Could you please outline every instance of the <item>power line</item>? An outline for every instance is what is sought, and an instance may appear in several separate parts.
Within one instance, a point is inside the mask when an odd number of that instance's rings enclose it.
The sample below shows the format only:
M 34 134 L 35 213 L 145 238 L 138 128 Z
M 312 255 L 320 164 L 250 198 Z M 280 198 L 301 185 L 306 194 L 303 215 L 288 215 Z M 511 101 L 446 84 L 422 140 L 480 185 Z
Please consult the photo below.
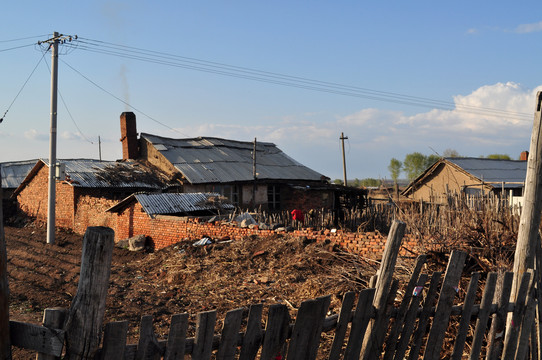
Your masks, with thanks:
M 184 136 L 188 136 L 181 132 L 157 120 L 149 115 L 138 109 L 133 106 L 119 97 L 115 95 L 96 83 L 66 62 L 66 61 L 62 60 L 62 62 L 83 78 L 101 90 L 112 97 L 121 102 L 135 111 L 143 115 L 151 120 L 168 129 L 176 132 Z
M 394 103 L 435 108 L 442 110 L 453 110 L 488 116 L 506 117 L 518 120 L 530 120 L 531 114 L 510 111 L 499 109 L 458 104 L 452 102 L 382 91 L 330 82 L 323 81 L 242 67 L 160 52 L 79 37 L 79 43 L 67 45 L 81 50 L 152 63 L 239 78 L 310 90 Z
M 14 98 L 0 119 L 0 124 L 6 116 L 8 112 L 23 90 L 30 79 L 41 62 L 44 58 L 45 57 L 45 53 L 43 53 L 43 54 L 38 62 L 31 72 Z
M 32 39 L 37 38 L 41 38 L 50 34 L 43 34 L 41 35 L 32 36 L 26 37 L 13 39 L 5 40 L 0 40 L 0 43 L 11 42 L 19 41 L 24 40 Z
M 35 46 L 35 44 L 26 44 L 28 45 L 23 45 L 10 48 L 4 49 L 0 49 L 0 52 L 4 52 L 8 51 L 22 48 L 26 47 Z

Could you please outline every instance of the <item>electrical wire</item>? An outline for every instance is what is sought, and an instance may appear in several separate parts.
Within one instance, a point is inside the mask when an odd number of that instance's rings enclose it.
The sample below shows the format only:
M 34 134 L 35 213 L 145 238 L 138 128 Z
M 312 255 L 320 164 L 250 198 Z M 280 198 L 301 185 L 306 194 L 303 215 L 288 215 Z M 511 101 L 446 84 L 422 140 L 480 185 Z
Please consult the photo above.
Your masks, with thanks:
M 48 34 L 43 34 L 41 35 L 32 36 L 26 37 L 13 39 L 5 40 L 0 40 L 0 43 L 11 42 L 19 41 L 24 40 L 32 39 L 36 38 L 40 38 L 50 35 Z
M 401 104 L 428 107 L 444 110 L 453 110 L 488 116 L 506 117 L 517 120 L 531 120 L 531 114 L 484 107 L 479 107 L 459 104 L 452 102 L 382 91 L 330 82 L 323 81 L 242 67 L 160 52 L 80 37 L 78 44 L 64 44 L 81 50 L 113 56 L 169 66 L 182 68 L 233 77 L 317 91 Z
M 35 46 L 35 44 L 26 44 L 28 45 L 23 45 L 15 47 L 4 49 L 0 49 L 0 52 L 4 52 L 8 51 L 22 48 L 26 47 Z
M 67 61 L 61 60 L 62 62 L 76 73 L 102 91 L 116 99 L 135 111 L 139 113 L 158 124 L 170 130 L 178 133 L 184 136 L 188 136 L 181 132 L 176 129 L 171 127 L 164 123 L 163 123 L 147 114 L 128 103 L 96 83 L 66 62 Z
M 23 90 L 30 79 L 45 56 L 45 53 L 43 53 L 38 62 L 31 72 L 14 98 L 0 119 L 0 123 L 2 122 L 13 105 Z

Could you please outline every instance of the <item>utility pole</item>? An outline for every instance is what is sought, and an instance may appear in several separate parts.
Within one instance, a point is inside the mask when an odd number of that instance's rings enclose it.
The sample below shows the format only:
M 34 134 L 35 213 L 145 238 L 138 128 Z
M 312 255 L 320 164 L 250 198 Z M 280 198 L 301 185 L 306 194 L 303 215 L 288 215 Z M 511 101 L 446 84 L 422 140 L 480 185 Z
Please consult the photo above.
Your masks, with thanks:
M 346 164 L 345 155 L 344 140 L 349 138 L 347 136 L 345 137 L 343 132 L 342 131 L 340 139 L 342 144 L 342 154 L 343 168 L 343 172 L 344 186 L 347 186 Z
M 56 166 L 57 120 L 57 93 L 58 71 L 58 46 L 60 42 L 70 41 L 74 38 L 77 39 L 77 37 L 67 36 L 54 32 L 53 37 L 47 40 L 38 42 L 38 44 L 47 43 L 50 45 L 52 56 L 51 81 L 51 102 L 50 127 L 49 169 L 48 196 L 47 244 L 55 244 L 55 219 L 56 197 Z
M 254 139 L 252 155 L 253 165 L 253 194 L 252 194 L 254 209 L 256 208 L 256 184 L 257 178 L 256 159 L 256 154 L 257 140 L 256 138 Z
M 99 153 L 99 158 L 100 162 L 102 160 L 101 147 L 101 139 L 99 135 L 98 137 Z

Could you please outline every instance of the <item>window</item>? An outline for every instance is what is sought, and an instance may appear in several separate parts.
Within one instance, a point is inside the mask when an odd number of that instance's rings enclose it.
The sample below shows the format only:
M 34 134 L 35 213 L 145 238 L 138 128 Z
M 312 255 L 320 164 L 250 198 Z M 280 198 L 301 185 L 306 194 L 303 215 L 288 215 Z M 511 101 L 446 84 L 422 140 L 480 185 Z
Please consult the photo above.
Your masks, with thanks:
M 268 185 L 267 193 L 268 197 L 268 208 L 271 210 L 279 210 L 280 208 L 280 187 L 277 185 Z

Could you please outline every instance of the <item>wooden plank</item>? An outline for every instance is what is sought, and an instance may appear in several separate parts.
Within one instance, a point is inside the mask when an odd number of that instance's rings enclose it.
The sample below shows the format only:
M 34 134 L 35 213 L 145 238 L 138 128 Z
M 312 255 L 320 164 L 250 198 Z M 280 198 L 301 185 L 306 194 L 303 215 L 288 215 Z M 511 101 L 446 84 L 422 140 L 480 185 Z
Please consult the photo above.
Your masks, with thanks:
M 242 320 L 243 312 L 242 308 L 234 310 L 228 311 L 224 320 L 220 343 L 217 355 L 217 359 L 222 360 L 229 360 L 234 359 L 237 347 L 238 339 Z
M 424 360 L 435 360 L 439 359 L 446 330 L 447 329 L 455 296 L 456 296 L 459 282 L 467 254 L 465 252 L 454 250 L 451 254 L 446 271 L 443 284 L 437 305 L 436 311 L 426 345 L 424 356 Z
M 528 269 L 523 275 L 517 294 L 514 310 L 511 316 L 508 316 L 511 318 L 506 329 L 506 333 L 504 342 L 503 357 L 505 359 L 510 359 L 515 356 L 521 323 L 522 322 L 526 304 L 526 297 L 531 286 L 533 271 Z
M 69 313 L 65 328 L 66 332 L 66 354 L 65 358 L 70 360 L 92 358 L 98 349 L 100 342 L 103 318 L 105 313 L 106 298 L 108 289 L 112 254 L 114 243 L 114 230 L 104 227 L 88 227 L 84 236 L 81 266 L 78 288 L 69 310 Z
M 341 354 L 341 351 L 344 343 L 344 339 L 348 328 L 348 325 L 352 316 L 352 310 L 355 298 L 355 292 L 346 292 L 343 297 L 342 304 L 337 323 L 336 327 L 333 341 L 328 360 L 338 360 Z
M 462 308 L 461 318 L 460 320 L 456 338 L 455 341 L 451 359 L 454 360 L 462 360 L 463 352 L 470 325 L 473 307 L 475 300 L 478 287 L 478 283 L 480 278 L 480 272 L 475 272 L 472 276 L 469 283 L 464 301 Z
M 63 330 L 51 329 L 42 326 L 15 321 L 11 320 L 10 323 L 10 331 L 11 345 L 14 346 L 42 353 L 51 355 L 56 357 L 60 357 L 62 352 L 65 334 Z
M 103 346 L 98 353 L 98 359 L 106 360 L 107 359 L 124 359 L 125 349 L 126 349 L 127 335 L 129 323 L 128 321 L 119 321 L 115 322 L 111 322 L 106 324 L 104 331 L 103 342 Z
M 537 243 L 539 240 L 539 232 L 542 210 L 542 103 L 542 93 L 540 90 L 536 96 L 536 102 L 527 167 L 524 190 L 523 208 L 521 212 L 517 241 L 514 254 L 514 263 L 513 267 L 514 277 L 511 294 L 511 302 L 517 302 L 516 298 L 520 295 L 518 289 L 522 280 L 523 274 L 529 269 L 533 269 Z M 509 317 L 507 324 L 507 335 L 509 332 L 509 327 L 515 327 L 519 324 L 511 324 Z M 515 328 L 512 332 L 516 332 Z
M 412 294 L 418 282 L 419 275 L 426 260 L 426 255 L 421 255 L 417 257 L 414 269 L 412 273 L 409 281 L 404 291 L 404 295 L 398 310 L 386 342 L 384 360 L 388 360 L 393 359 L 399 336 L 401 332 L 410 302 L 411 302 Z
M 284 356 L 283 348 L 288 334 L 290 317 L 286 306 L 282 304 L 275 304 L 269 307 L 267 326 L 265 331 L 260 360 L 274 360 L 279 355 Z
M 52 329 L 62 329 L 64 324 L 65 319 L 67 315 L 67 309 L 58 307 L 56 308 L 48 308 L 44 310 L 43 322 L 43 326 Z M 60 357 L 48 354 L 38 353 L 36 357 L 37 360 L 49 360 L 60 359 Z
M 509 272 L 505 272 L 500 274 L 494 302 L 496 303 L 497 309 L 493 316 L 490 330 L 487 339 L 488 342 L 486 360 L 497 360 L 501 358 L 502 350 L 503 350 L 504 334 L 508 312 L 508 307 L 513 277 L 513 273 Z
M 360 352 L 362 348 L 364 336 L 365 336 L 368 324 L 373 314 L 372 302 L 374 298 L 375 290 L 376 289 L 372 288 L 363 290 L 360 292 L 354 315 L 352 322 L 349 339 L 346 348 L 344 358 L 346 360 L 356 360 L 360 358 Z
M 417 286 L 415 288 L 413 292 L 411 303 L 406 315 L 403 328 L 394 357 L 394 359 L 402 360 L 403 359 L 409 344 L 410 339 L 415 326 L 419 305 L 422 299 L 423 295 L 423 289 L 428 278 L 428 274 L 421 274 L 418 280 Z
M 479 359 L 483 341 L 486 330 L 496 286 L 497 278 L 498 277 L 497 273 L 491 272 L 488 276 L 483 294 L 473 339 L 470 355 L 470 359 Z
M 153 322 L 153 315 L 144 315 L 141 319 L 139 333 L 139 338 L 137 351 L 136 356 L 136 360 L 142 360 L 159 359 L 161 356 L 160 352 L 160 348 L 158 342 L 154 333 Z
M 371 321 L 363 341 L 362 352 L 364 360 L 376 359 L 377 351 L 372 350 L 373 344 L 381 344 L 384 340 L 379 338 L 376 329 L 381 327 L 382 318 L 385 311 L 393 275 L 397 258 L 402 242 L 406 226 L 404 222 L 394 220 L 391 227 L 386 243 L 380 268 L 377 273 L 378 278 L 373 302 L 373 306 L 375 309 L 375 317 Z
M 301 304 L 296 317 L 296 321 L 293 328 L 287 355 L 287 360 L 299 360 L 304 359 L 309 360 L 316 359 L 323 324 L 331 299 L 329 295 L 312 300 L 305 301 Z
M 371 358 L 374 356 L 379 359 L 381 358 L 382 348 L 389 325 L 394 304 L 395 297 L 396 297 L 399 284 L 398 280 L 393 280 L 391 287 L 387 296 L 388 300 L 385 309 L 379 322 L 379 326 L 375 328 L 376 338 L 375 336 L 376 341 L 372 344 L 371 349 Z M 366 355 L 363 353 L 362 357 Z
M 263 332 L 261 323 L 262 321 L 262 315 L 263 305 L 261 304 L 250 305 L 248 320 L 247 321 L 247 328 L 243 338 L 243 341 L 239 358 L 239 360 L 251 360 L 255 359 L 261 344 L 263 337 Z
M 516 352 L 516 359 L 525 359 L 529 351 L 529 340 L 531 331 L 533 328 L 536 312 L 536 303 L 537 301 L 534 296 L 534 283 L 532 288 L 528 295 L 526 308 L 520 332 L 520 334 Z
M 414 335 L 412 344 L 411 349 L 409 355 L 409 360 L 419 359 L 418 358 L 422 344 L 423 338 L 426 333 L 426 330 L 430 316 L 431 316 L 433 306 L 436 301 L 436 297 L 440 280 L 442 273 L 440 272 L 434 272 L 432 276 L 430 284 L 424 303 L 421 313 L 419 317 L 418 326 Z
M 183 360 L 186 350 L 186 334 L 188 327 L 188 316 L 187 312 L 182 314 L 176 314 L 172 316 L 165 354 L 164 359 L 167 360 Z
M 10 323 L 9 318 L 9 287 L 7 267 L 7 254 L 3 221 L 3 195 L 1 171 L 1 163 L 0 165 L 0 359 L 11 359 Z
M 207 360 L 211 358 L 213 342 L 215 322 L 216 322 L 216 311 L 208 311 L 206 312 L 201 312 L 197 314 L 196 323 L 196 335 L 194 341 L 194 347 L 192 353 L 192 360 Z

